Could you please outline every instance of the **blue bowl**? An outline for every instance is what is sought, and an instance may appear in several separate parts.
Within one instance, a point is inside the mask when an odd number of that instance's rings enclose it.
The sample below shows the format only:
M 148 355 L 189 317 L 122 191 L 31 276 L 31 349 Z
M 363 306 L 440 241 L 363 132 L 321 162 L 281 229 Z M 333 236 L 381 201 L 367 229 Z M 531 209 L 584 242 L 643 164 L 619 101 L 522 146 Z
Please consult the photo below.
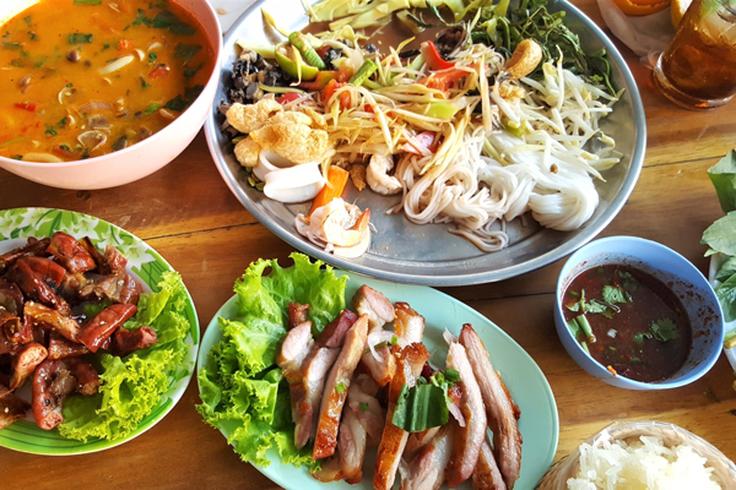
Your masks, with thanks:
M 697 268 L 680 254 L 657 242 L 631 236 L 615 236 L 595 240 L 572 254 L 561 270 L 557 283 L 554 314 L 557 333 L 567 352 L 585 371 L 611 385 L 632 390 L 658 390 L 676 388 L 694 382 L 710 370 L 719 356 L 724 338 L 724 327 L 723 314 L 716 295 L 707 280 Z M 692 329 L 692 345 L 691 350 L 683 366 L 669 378 L 653 382 L 643 382 L 613 374 L 586 351 L 567 328 L 564 313 L 563 297 L 566 290 L 575 277 L 585 270 L 605 264 L 623 264 L 637 268 L 652 275 L 671 287 L 687 312 Z

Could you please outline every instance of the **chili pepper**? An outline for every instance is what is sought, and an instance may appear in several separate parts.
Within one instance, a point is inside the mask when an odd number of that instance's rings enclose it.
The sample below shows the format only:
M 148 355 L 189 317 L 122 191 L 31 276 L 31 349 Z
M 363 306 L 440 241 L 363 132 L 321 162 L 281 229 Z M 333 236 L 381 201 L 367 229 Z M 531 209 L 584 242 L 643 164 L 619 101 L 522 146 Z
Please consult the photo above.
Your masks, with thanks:
M 277 98 L 278 102 L 283 105 L 294 101 L 300 98 L 302 96 L 298 93 L 294 92 L 290 92 L 282 94 Z
M 426 41 L 421 44 L 420 48 L 429 68 L 432 70 L 446 70 L 455 67 L 455 63 L 444 60 L 438 50 L 434 42 L 430 41 Z
M 19 102 L 14 104 L 14 107 L 18 109 L 25 110 L 31 112 L 35 112 L 37 107 L 35 103 L 27 102 Z

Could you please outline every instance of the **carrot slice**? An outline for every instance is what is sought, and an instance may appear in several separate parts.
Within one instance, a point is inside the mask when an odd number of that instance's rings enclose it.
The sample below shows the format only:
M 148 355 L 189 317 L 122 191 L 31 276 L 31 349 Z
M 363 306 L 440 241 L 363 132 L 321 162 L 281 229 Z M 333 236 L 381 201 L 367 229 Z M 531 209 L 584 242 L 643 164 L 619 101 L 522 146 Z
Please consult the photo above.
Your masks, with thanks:
M 311 209 L 309 214 L 311 215 L 316 209 L 328 203 L 332 200 L 341 196 L 345 188 L 349 175 L 347 171 L 334 165 L 331 165 L 328 170 L 327 183 L 320 191 L 313 201 Z

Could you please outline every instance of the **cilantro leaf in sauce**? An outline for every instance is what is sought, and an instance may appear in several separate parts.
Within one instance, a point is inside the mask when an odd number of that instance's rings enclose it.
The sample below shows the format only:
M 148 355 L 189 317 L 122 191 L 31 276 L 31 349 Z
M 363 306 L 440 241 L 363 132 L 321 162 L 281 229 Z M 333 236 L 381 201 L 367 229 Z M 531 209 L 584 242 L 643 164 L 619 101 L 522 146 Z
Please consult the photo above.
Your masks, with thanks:
M 68 35 L 67 39 L 69 44 L 88 44 L 92 43 L 93 38 L 93 34 L 89 33 L 82 33 L 76 32 Z
M 611 285 L 604 285 L 602 291 L 603 302 L 613 305 L 618 304 L 622 304 L 631 302 L 631 296 L 622 288 L 617 286 Z

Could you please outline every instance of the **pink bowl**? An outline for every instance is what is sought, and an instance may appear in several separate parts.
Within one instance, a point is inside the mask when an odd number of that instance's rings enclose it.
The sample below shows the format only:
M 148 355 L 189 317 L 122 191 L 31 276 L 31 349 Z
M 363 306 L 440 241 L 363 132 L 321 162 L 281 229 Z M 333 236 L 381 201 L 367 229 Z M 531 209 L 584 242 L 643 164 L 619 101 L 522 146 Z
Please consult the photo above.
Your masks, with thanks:
M 126 184 L 141 179 L 160 169 L 177 157 L 190 143 L 197 134 L 211 109 L 220 75 L 219 59 L 222 49 L 222 35 L 216 13 L 206 0 L 173 0 L 199 21 L 213 50 L 215 59 L 212 70 L 204 89 L 191 105 L 173 122 L 148 138 L 122 150 L 104 155 L 83 160 L 55 163 L 40 163 L 19 161 L 0 156 L 0 168 L 35 182 L 58 188 L 85 190 L 108 188 Z M 0 7 L 0 23 L 7 18 L 6 7 L 23 2 L 14 1 Z M 36 2 L 32 0 L 27 0 L 26 8 Z

